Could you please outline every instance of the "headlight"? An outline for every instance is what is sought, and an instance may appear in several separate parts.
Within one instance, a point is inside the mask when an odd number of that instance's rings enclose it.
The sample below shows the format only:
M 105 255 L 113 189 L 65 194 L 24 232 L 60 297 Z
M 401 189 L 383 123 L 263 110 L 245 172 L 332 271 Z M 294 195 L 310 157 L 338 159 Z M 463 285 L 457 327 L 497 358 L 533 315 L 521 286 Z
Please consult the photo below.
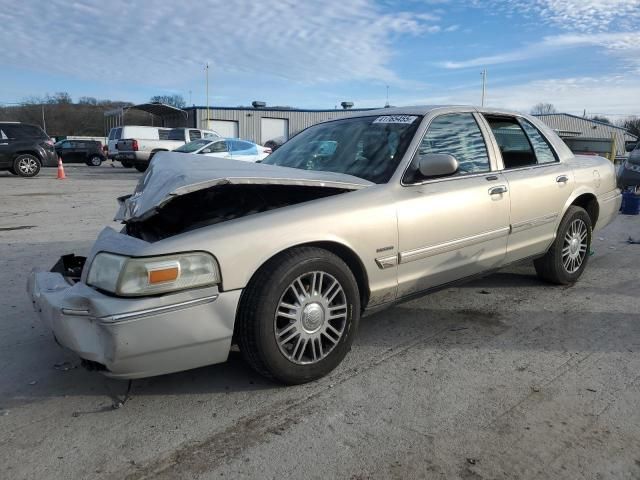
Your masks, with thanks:
M 92 263 L 88 274 L 87 283 L 97 288 L 123 296 L 139 296 L 156 294 L 215 284 L 220 283 L 220 278 L 218 266 L 212 255 L 202 252 L 188 253 L 165 256 L 138 258 L 132 258 L 104 252 L 96 255 Z

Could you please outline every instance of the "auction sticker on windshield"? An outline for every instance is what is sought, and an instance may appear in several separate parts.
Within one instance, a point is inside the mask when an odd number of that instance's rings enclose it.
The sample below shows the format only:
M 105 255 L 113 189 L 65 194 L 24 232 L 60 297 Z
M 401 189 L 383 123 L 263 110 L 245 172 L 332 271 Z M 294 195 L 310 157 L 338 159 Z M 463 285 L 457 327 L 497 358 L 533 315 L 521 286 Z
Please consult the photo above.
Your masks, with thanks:
M 410 124 L 414 122 L 417 116 L 405 115 L 388 115 L 386 116 L 381 116 L 377 118 L 371 123 L 376 124 Z

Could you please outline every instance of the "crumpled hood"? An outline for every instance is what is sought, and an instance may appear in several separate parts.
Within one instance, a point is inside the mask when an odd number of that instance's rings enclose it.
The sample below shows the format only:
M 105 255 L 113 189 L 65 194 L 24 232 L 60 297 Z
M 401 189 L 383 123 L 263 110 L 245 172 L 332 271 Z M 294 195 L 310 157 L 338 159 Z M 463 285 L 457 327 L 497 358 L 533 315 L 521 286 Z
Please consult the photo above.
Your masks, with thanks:
M 161 152 L 155 156 L 149 168 L 137 185 L 133 194 L 118 198 L 120 205 L 115 221 L 140 221 L 150 217 L 159 209 L 175 198 L 189 193 L 214 187 L 218 185 L 236 184 L 267 185 L 287 185 L 338 188 L 348 190 L 356 190 L 372 185 L 372 182 L 350 175 L 328 172 L 313 171 L 228 159 L 172 152 Z

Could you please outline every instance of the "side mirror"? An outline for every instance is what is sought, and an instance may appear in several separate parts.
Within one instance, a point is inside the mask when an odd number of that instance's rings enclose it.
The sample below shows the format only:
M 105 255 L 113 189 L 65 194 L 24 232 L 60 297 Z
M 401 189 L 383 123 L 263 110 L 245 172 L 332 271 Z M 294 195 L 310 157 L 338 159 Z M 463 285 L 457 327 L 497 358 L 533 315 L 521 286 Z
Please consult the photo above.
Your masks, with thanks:
M 459 164 L 455 157 L 449 154 L 438 154 L 430 153 L 428 154 L 420 155 L 418 165 L 419 172 L 424 177 L 434 177 L 450 175 L 456 173 L 459 167 Z
M 625 148 L 626 152 L 630 152 L 634 150 L 636 146 L 636 144 L 634 143 L 628 143 Z

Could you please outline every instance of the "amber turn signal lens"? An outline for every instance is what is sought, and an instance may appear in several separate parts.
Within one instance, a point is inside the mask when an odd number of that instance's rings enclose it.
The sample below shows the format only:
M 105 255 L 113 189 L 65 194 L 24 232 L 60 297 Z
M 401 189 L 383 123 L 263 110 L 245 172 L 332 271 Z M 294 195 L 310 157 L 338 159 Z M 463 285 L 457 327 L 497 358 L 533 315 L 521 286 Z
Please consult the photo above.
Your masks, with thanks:
M 148 276 L 149 284 L 154 284 L 167 282 L 174 281 L 178 278 L 179 274 L 179 267 L 171 267 L 162 269 L 152 270 L 148 272 Z

